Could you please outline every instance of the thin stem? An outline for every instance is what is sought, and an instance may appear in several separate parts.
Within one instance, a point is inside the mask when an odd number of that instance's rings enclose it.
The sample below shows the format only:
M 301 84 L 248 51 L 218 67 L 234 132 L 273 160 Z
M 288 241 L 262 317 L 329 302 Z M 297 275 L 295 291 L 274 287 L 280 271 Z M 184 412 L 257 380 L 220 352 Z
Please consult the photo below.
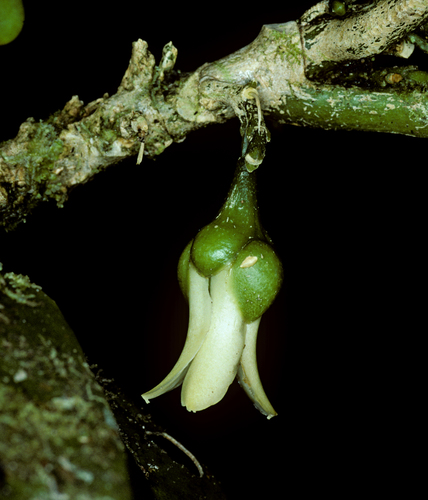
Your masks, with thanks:
M 161 436 L 168 440 L 176 446 L 182 451 L 190 458 L 197 468 L 199 473 L 200 477 L 203 477 L 204 474 L 203 469 L 199 462 L 193 454 L 179 442 L 174 438 L 165 432 L 156 432 L 146 431 L 146 434 L 156 435 Z

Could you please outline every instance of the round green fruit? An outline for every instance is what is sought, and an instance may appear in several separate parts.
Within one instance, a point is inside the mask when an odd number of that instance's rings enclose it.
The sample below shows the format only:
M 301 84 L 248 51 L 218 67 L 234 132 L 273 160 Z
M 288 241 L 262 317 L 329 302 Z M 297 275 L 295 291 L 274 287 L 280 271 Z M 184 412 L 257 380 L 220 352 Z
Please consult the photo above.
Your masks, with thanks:
M 15 39 L 18 36 L 22 29 L 24 21 L 24 10 L 22 0 L 0 0 L 0 45 L 4 45 L 9 43 Z

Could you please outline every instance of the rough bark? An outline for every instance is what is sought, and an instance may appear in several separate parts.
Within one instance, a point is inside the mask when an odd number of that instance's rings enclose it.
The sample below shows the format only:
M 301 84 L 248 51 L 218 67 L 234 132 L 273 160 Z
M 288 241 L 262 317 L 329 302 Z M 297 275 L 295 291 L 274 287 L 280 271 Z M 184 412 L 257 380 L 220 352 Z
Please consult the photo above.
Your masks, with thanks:
M 53 301 L 25 277 L 8 273 L 3 277 L 0 273 L 0 436 L 0 466 L 1 472 L 0 497 L 10 499 L 53 498 L 62 494 L 68 498 L 97 499 L 106 498 L 126 500 L 131 498 L 124 447 L 120 439 L 116 422 L 99 386 L 96 382 L 78 342 Z
M 320 2 L 315 20 L 311 22 L 313 13 L 302 17 L 301 24 L 304 43 L 306 64 L 308 68 L 324 66 L 326 63 L 360 59 L 382 53 L 394 44 L 402 40 L 405 35 L 419 26 L 428 16 L 428 3 L 424 0 L 380 0 L 369 7 L 363 6 L 355 6 L 346 16 L 333 19 L 321 14 L 328 14 L 328 2 Z
M 87 363 L 78 341 L 53 300 L 23 275 L 0 274 L 0 497 L 15 500 L 65 498 L 86 500 L 107 499 L 126 500 L 137 497 L 137 492 L 145 498 L 194 498 L 223 499 L 224 495 L 218 482 L 209 474 L 200 475 L 197 468 L 180 449 L 173 459 L 163 432 L 145 411 L 127 398 L 113 380 L 98 375 L 96 380 Z M 124 444 L 137 464 L 132 492 Z
M 299 21 L 264 26 L 254 42 L 221 60 L 201 66 L 194 73 L 182 74 L 173 70 L 178 50 L 170 43 L 166 45 L 160 62 L 157 66 L 146 42 L 139 40 L 134 44 L 130 63 L 116 94 L 110 97 L 106 95 L 87 105 L 74 96 L 62 110 L 39 124 L 32 118 L 23 123 L 16 138 L 6 142 L 0 148 L 0 211 L 3 225 L 9 230 L 24 219 L 32 208 L 42 201 L 54 199 L 61 207 L 74 186 L 86 182 L 101 170 L 130 156 L 144 153 L 145 158 L 153 158 L 174 142 L 183 141 L 189 132 L 213 123 L 221 123 L 240 113 L 243 89 L 250 84 L 256 84 L 264 114 L 279 123 L 334 129 L 377 131 L 423 137 L 428 135 L 428 103 L 427 98 L 428 74 L 413 66 L 394 68 L 374 68 L 372 60 L 379 52 L 391 51 L 399 41 L 413 48 L 406 35 L 427 20 L 428 6 L 424 0 L 382 0 L 363 7 L 350 5 L 348 14 L 340 18 L 328 10 L 328 2 L 324 0 L 305 13 Z M 358 61 L 359 66 L 355 71 L 348 60 Z

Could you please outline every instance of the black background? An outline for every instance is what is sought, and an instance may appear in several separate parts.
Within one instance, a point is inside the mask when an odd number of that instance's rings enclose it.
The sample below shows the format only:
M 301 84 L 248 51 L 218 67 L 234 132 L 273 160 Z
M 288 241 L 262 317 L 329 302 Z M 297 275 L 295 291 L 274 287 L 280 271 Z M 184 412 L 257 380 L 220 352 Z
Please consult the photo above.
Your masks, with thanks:
M 377 479 L 377 489 L 398 479 L 393 470 L 402 463 L 401 438 L 397 437 L 397 414 L 403 410 L 397 395 L 406 392 L 403 379 L 407 358 L 401 348 L 410 326 L 406 308 L 414 283 L 419 283 L 423 204 L 423 181 L 425 140 L 371 133 L 328 132 L 288 126 L 278 129 L 271 127 L 273 137 L 259 175 L 259 201 L 263 224 L 274 241 L 284 266 L 285 278 L 282 291 L 262 321 L 258 347 L 259 367 L 264 388 L 279 416 L 269 421 L 258 413 L 236 382 L 220 404 L 194 415 L 182 408 L 178 389 L 150 402 L 151 415 L 211 469 L 233 499 L 257 492 L 266 498 L 289 493 L 316 491 L 341 494 L 363 488 L 368 479 Z M 182 144 L 174 144 L 154 161 L 145 160 L 138 167 L 133 158 L 107 169 L 91 182 L 74 190 L 62 210 L 52 202 L 39 207 L 13 233 L 0 233 L 0 258 L 5 270 L 26 274 L 57 302 L 92 363 L 97 363 L 136 399 L 163 379 L 178 358 L 187 330 L 187 307 L 176 282 L 176 264 L 182 249 L 198 230 L 215 216 L 227 192 L 240 149 L 239 122 L 235 121 L 193 132 Z M 23 32 L 12 44 L 0 47 L 2 112 L 0 140 L 15 137 L 20 123 L 30 116 L 40 120 L 62 107 L 75 94 L 86 103 L 116 90 L 128 65 L 132 42 L 142 37 L 158 61 L 164 44 L 171 40 L 178 49 L 177 69 L 190 72 L 205 62 L 215 60 L 253 41 L 262 25 L 297 19 L 313 1 L 257 5 L 230 0 L 191 6 L 184 3 L 123 1 L 116 3 L 76 0 L 66 3 L 49 1 L 25 2 L 26 20 Z

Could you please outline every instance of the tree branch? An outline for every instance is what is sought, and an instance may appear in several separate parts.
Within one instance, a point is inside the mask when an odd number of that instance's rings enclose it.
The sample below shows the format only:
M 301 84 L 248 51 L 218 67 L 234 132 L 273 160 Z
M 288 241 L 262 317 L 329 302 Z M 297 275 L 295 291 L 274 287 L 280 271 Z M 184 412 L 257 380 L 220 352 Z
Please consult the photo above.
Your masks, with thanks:
M 406 37 L 428 18 L 428 6 L 425 0 L 381 0 L 364 7 L 350 5 L 348 14 L 341 18 L 328 10 L 328 1 L 324 0 L 305 13 L 299 21 L 263 26 L 259 35 L 251 44 L 216 62 L 205 64 L 192 73 L 183 74 L 174 70 L 177 51 L 171 42 L 165 46 L 161 61 L 157 67 L 145 41 L 134 42 L 130 63 L 116 94 L 110 97 L 106 95 L 87 105 L 74 96 L 61 111 L 38 123 L 32 117 L 22 124 L 16 138 L 0 145 L 0 214 L 7 229 L 12 229 L 41 201 L 53 199 L 62 207 L 73 187 L 86 182 L 101 170 L 130 156 L 153 158 L 174 142 L 181 142 L 189 132 L 212 123 L 221 123 L 242 113 L 243 91 L 248 84 L 256 86 L 264 114 L 279 123 L 335 129 L 378 131 L 428 137 L 428 74 L 413 66 L 394 68 L 374 67 L 372 57 L 400 42 L 412 45 Z M 358 71 L 348 64 L 350 59 L 358 62 Z
M 316 10 L 302 17 L 301 22 L 302 38 L 304 42 L 307 71 L 313 73 L 321 68 L 325 70 L 325 66 L 332 62 L 340 62 L 348 60 L 356 60 L 382 53 L 394 43 L 400 41 L 405 35 L 419 26 L 422 22 L 428 18 L 428 3 L 424 0 L 380 0 L 368 6 L 354 6 L 346 16 L 332 19 L 329 15 L 322 15 L 328 13 L 328 2 L 320 2 Z

